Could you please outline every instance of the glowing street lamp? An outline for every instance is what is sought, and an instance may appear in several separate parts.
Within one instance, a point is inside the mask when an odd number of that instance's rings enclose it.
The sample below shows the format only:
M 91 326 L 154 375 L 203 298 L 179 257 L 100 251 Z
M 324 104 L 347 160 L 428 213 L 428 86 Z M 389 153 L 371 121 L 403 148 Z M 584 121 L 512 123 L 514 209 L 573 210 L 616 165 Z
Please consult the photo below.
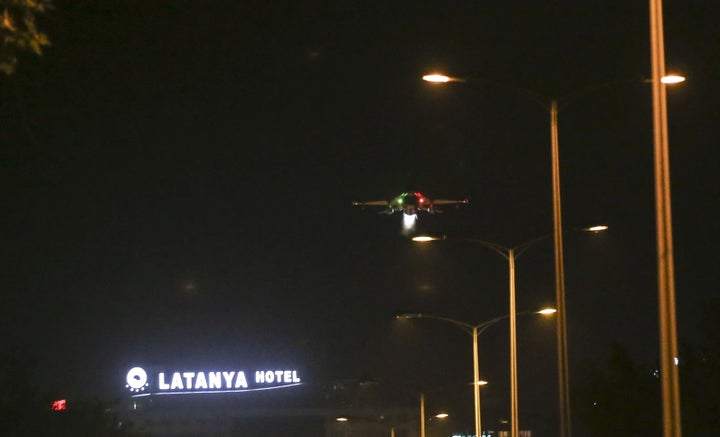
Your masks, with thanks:
M 558 311 L 554 308 L 548 308 L 538 311 L 539 314 L 546 315 L 553 314 L 557 312 Z
M 460 82 L 464 81 L 463 79 L 451 77 L 443 74 L 435 73 L 423 75 L 422 79 L 427 82 L 434 83 Z
M 395 316 L 399 319 L 419 319 L 424 318 L 437 320 L 449 323 L 471 334 L 473 343 L 473 380 L 475 424 L 476 436 L 481 436 L 481 415 L 480 386 L 487 385 L 487 381 L 479 380 L 479 373 L 478 336 L 488 328 L 493 325 L 501 321 L 509 318 L 514 321 L 514 309 L 510 314 L 498 317 L 481 323 L 476 325 L 446 317 L 437 315 L 420 313 L 402 313 Z M 548 315 L 556 312 L 555 308 L 546 308 L 538 311 L 526 311 L 517 314 L 520 315 L 526 315 L 535 314 Z
M 674 74 L 669 74 L 671 75 L 666 75 L 660 78 L 661 83 L 668 84 L 675 84 L 680 83 L 685 81 L 687 79 L 683 76 Z

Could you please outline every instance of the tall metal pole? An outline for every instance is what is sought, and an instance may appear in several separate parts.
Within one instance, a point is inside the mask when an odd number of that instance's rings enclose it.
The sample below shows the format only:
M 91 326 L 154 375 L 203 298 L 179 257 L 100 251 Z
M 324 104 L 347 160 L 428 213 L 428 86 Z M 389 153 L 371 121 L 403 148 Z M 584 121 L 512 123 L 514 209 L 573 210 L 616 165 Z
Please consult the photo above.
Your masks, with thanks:
M 678 370 L 675 361 L 678 355 L 676 324 L 674 269 L 671 215 L 671 202 L 666 93 L 665 87 L 661 80 L 665 75 L 662 6 L 661 0 L 650 0 L 650 33 L 651 51 L 655 180 L 658 274 L 659 321 L 662 395 L 663 429 L 663 437 L 682 437 Z
M 557 100 L 551 100 L 551 141 L 553 216 L 554 224 L 553 229 L 555 260 L 556 295 L 557 347 L 558 377 L 560 437 L 571 437 L 571 424 L 569 390 L 569 379 L 567 345 L 567 334 L 564 275 L 563 243 L 559 155 L 558 122 L 558 115 Z
M 475 419 L 475 428 L 477 437 L 481 437 L 481 412 L 480 397 L 479 374 L 478 333 L 478 326 L 474 326 L 472 329 L 473 349 L 473 353 L 474 391 Z
M 517 366 L 516 308 L 515 279 L 515 254 L 514 249 L 509 249 L 507 253 L 509 264 L 509 296 L 510 306 L 509 310 L 510 328 L 510 364 L 511 386 L 511 437 L 519 437 L 518 408 L 518 391 Z
M 424 395 L 422 392 L 420 395 L 420 421 L 421 437 L 425 437 L 425 408 Z

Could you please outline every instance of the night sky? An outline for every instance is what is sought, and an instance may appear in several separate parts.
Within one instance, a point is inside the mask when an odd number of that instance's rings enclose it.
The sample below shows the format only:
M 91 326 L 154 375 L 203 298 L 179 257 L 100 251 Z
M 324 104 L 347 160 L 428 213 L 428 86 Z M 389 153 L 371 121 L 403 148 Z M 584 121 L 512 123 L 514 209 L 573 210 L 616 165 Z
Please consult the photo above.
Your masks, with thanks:
M 442 394 L 472 379 L 470 337 L 451 326 L 429 321 L 395 321 L 397 311 L 436 313 L 475 324 L 507 313 L 507 264 L 501 257 L 476 244 L 450 240 L 420 247 L 401 234 L 401 217 L 353 207 L 351 201 L 387 199 L 413 188 L 432 198 L 469 198 L 470 205 L 418 220 L 418 230 L 514 246 L 552 231 L 549 114 L 532 95 L 560 101 L 559 131 L 564 225 L 568 229 L 604 222 L 612 228 L 603 234 L 569 233 L 564 237 L 570 365 L 573 380 L 589 362 L 602 360 L 613 341 L 624 343 L 639 362 L 654 366 L 658 352 L 657 302 L 651 101 L 648 6 L 644 1 L 391 2 L 329 1 L 60 1 L 38 21 L 53 43 L 40 57 L 24 56 L 15 76 L 0 78 L 0 219 L 2 347 L 16 346 L 37 358 L 38 385 L 60 396 L 120 396 L 125 371 L 134 364 L 189 368 L 239 366 L 297 367 L 307 382 L 368 378 L 406 391 Z M 665 1 L 666 69 L 683 73 L 689 80 L 668 90 L 678 323 L 680 340 L 692 341 L 701 309 L 718 291 L 719 186 L 718 177 L 720 34 L 715 27 L 720 7 L 715 1 Z M 556 415 L 556 358 L 554 320 L 518 318 L 521 426 L 554 426 Z M 517 260 L 518 311 L 554 304 L 553 240 L 536 244 Z M 480 344 L 481 377 L 491 382 L 482 395 L 490 411 L 509 409 L 507 324 L 485 331 Z M 419 78 L 434 69 L 469 81 L 432 87 Z M 471 408 L 471 388 L 462 388 L 466 400 L 461 408 Z

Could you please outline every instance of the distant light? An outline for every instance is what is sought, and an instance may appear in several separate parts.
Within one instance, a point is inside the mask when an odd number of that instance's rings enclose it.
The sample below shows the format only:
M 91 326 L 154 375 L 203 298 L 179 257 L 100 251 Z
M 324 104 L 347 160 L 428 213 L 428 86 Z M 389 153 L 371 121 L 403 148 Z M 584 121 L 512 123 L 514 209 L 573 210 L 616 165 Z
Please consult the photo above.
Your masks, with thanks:
M 487 385 L 488 383 L 488 381 L 484 380 L 479 380 L 477 384 L 477 385 L 482 386 Z
M 347 422 L 349 419 L 346 417 L 337 417 L 336 420 L 338 422 Z
M 67 403 L 65 399 L 59 399 L 61 400 L 56 400 L 52 402 L 52 410 L 55 411 L 63 411 L 67 409 Z
M 679 365 L 679 361 L 678 357 L 674 357 L 674 360 L 673 358 L 675 366 Z
M 556 313 L 558 311 L 554 308 L 546 308 L 544 309 L 540 309 L 542 310 L 538 311 L 538 314 L 547 315 Z
M 435 83 L 445 83 L 451 81 L 451 77 L 437 73 L 436 73 L 425 75 L 421 78 L 425 81 Z
M 439 413 L 434 416 L 435 417 L 439 419 L 443 419 L 449 417 L 449 414 L 444 412 L 440 413 Z
M 597 226 L 593 226 L 586 229 L 586 231 L 595 232 L 600 232 L 609 229 L 609 227 L 605 225 L 595 225 Z
M 420 235 L 422 236 L 417 236 L 412 238 L 413 241 L 420 242 L 427 242 L 436 240 L 436 238 L 430 236 Z
M 679 75 L 667 75 L 661 78 L 661 82 L 665 84 L 674 84 L 683 82 L 687 79 L 683 76 Z

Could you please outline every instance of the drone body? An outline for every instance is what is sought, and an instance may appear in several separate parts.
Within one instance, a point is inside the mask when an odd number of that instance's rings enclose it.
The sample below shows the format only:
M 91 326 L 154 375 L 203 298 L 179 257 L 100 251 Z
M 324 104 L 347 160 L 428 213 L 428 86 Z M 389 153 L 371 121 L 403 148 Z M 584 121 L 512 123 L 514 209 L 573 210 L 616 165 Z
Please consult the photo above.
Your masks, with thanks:
M 356 201 L 352 204 L 356 206 L 383 206 L 386 208 L 379 213 L 386 214 L 392 214 L 396 212 L 401 212 L 409 216 L 415 216 L 420 212 L 424 212 L 432 214 L 443 211 L 436 209 L 436 205 L 460 205 L 469 203 L 467 199 L 455 200 L 442 199 L 432 200 L 417 191 L 412 192 L 404 192 L 390 200 L 381 200 L 360 202 Z

